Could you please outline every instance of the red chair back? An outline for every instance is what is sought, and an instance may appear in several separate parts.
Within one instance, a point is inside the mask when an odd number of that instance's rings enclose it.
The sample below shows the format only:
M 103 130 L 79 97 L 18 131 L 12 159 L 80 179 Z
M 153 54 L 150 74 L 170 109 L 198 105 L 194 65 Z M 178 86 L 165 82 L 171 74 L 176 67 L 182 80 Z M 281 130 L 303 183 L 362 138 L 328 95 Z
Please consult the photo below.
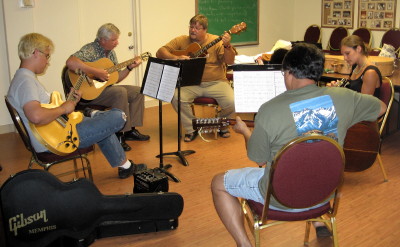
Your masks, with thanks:
M 394 28 L 385 32 L 385 33 L 382 37 L 381 43 L 381 47 L 383 47 L 384 44 L 388 44 L 392 45 L 395 49 L 395 50 L 397 54 L 399 47 L 400 49 L 400 30 L 396 28 Z
M 304 36 L 304 40 L 305 42 L 314 43 L 319 43 L 321 38 L 321 34 L 320 27 L 317 25 L 312 25 L 307 28 L 307 29 Z
M 328 46 L 329 50 L 338 51 L 340 50 L 341 40 L 346 37 L 348 36 L 348 32 L 347 28 L 343 27 L 338 27 L 333 30 L 329 40 Z
M 356 35 L 360 37 L 367 45 L 371 45 L 371 33 L 369 29 L 365 28 L 360 28 L 356 29 L 353 33 L 353 35 Z
M 322 202 L 330 197 L 336 190 L 341 183 L 343 178 L 344 164 L 344 154 L 337 142 L 330 138 L 325 136 L 318 135 L 316 136 L 302 137 L 298 138 L 290 144 L 285 147 L 278 154 L 271 169 L 271 179 L 270 183 L 272 194 L 278 202 L 287 207 L 294 208 L 308 208 Z

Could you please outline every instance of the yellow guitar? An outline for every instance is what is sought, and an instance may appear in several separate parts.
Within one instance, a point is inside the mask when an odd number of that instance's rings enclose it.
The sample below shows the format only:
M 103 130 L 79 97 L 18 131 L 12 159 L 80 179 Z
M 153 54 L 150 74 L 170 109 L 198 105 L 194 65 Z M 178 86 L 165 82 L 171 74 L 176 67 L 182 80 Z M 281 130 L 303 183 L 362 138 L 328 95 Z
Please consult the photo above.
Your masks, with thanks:
M 200 57 L 206 55 L 207 50 L 211 47 L 218 43 L 218 42 L 222 40 L 222 35 L 217 38 L 203 47 L 202 47 L 197 43 L 193 43 L 188 46 L 185 50 L 176 50 L 171 53 L 175 55 L 178 56 L 184 55 L 193 58 Z M 241 22 L 240 24 L 235 25 L 228 31 L 226 31 L 230 34 L 237 34 L 243 31 L 247 28 L 247 26 L 245 22 Z
M 73 152 L 78 148 L 79 144 L 79 137 L 75 126 L 83 120 L 83 114 L 80 112 L 73 112 L 67 115 L 62 115 L 53 121 L 47 124 L 43 125 L 36 125 L 32 123 L 29 123 L 31 129 L 34 135 L 40 143 L 46 147 L 50 151 L 58 155 L 66 155 Z M 63 103 L 60 92 L 54 91 L 51 95 L 49 104 L 41 104 L 41 106 L 49 109 L 59 107 Z M 77 91 L 84 80 L 86 76 L 82 73 L 78 78 L 75 88 Z M 73 98 L 71 93 L 66 100 L 72 100 Z
M 132 59 L 126 61 L 122 63 L 115 65 L 110 59 L 106 58 L 102 58 L 94 62 L 86 62 L 84 63 L 92 67 L 104 69 L 108 72 L 109 76 L 108 81 L 97 81 L 94 75 L 88 74 L 89 80 L 83 83 L 80 90 L 82 91 L 82 98 L 86 100 L 92 100 L 98 97 L 102 92 L 105 88 L 117 82 L 119 78 L 118 70 L 122 69 L 129 65 L 134 63 L 135 60 L 139 57 L 144 61 L 152 55 L 148 51 Z M 71 84 L 75 87 L 80 74 L 77 74 L 72 71 L 68 70 L 68 73 Z

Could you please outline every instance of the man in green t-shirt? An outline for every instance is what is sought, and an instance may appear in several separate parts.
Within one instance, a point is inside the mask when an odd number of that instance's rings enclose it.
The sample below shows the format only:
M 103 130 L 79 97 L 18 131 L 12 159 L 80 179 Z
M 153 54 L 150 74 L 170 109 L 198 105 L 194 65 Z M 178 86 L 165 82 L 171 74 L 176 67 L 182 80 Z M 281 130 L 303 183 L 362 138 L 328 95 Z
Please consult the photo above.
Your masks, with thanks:
M 252 167 L 232 170 L 216 175 L 212 182 L 212 191 L 215 208 L 225 226 L 236 242 L 237 246 L 252 246 L 244 228 L 242 212 L 238 197 L 264 203 L 269 175 L 271 162 L 280 148 L 291 140 L 307 132 L 316 130 L 335 139 L 342 145 L 348 128 L 361 121 L 374 121 L 386 111 L 386 105 L 378 99 L 370 95 L 361 94 L 345 88 L 321 88 L 316 85 L 323 72 L 324 58 L 322 51 L 313 46 L 305 44 L 299 44 L 292 48 L 284 58 L 282 68 L 287 91 L 262 105 L 257 114 L 253 133 L 237 116 L 237 123 L 234 127 L 235 131 L 243 135 L 246 143 L 248 157 L 258 165 L 266 168 Z M 287 208 L 272 199 L 269 207 L 275 210 L 295 212 L 304 211 L 312 208 L 298 209 Z M 322 223 L 313 225 L 317 228 L 321 229 L 325 228 Z M 308 121 L 311 119 L 319 121 Z

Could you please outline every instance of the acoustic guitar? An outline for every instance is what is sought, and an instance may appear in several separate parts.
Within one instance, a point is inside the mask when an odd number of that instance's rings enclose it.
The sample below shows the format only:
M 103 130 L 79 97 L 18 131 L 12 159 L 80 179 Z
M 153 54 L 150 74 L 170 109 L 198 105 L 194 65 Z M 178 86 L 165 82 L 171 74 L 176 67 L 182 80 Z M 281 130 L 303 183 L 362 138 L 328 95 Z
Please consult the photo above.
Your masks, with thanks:
M 37 125 L 30 122 L 29 124 L 32 131 L 34 135 L 41 144 L 45 146 L 48 150 L 58 155 L 66 155 L 73 152 L 78 148 L 79 144 L 79 137 L 75 126 L 83 120 L 83 114 L 80 112 L 73 112 L 67 115 L 63 114 L 50 123 L 43 125 Z M 60 93 L 56 91 L 53 91 L 50 97 L 50 102 L 47 104 L 41 104 L 42 107 L 50 109 L 58 107 L 63 103 L 63 101 Z M 74 88 L 76 90 L 78 90 L 87 76 L 82 72 L 78 78 Z M 73 100 L 73 95 L 69 93 L 67 100 Z
M 107 87 L 114 84 L 118 81 L 119 77 L 118 71 L 123 68 L 129 65 L 134 63 L 136 59 L 140 57 L 145 62 L 152 54 L 148 52 L 141 54 L 141 55 L 116 65 L 108 58 L 102 58 L 96 61 L 92 62 L 85 62 L 85 64 L 96 68 L 103 69 L 107 71 L 109 75 L 108 81 L 101 81 L 96 78 L 91 74 L 86 74 L 89 78 L 88 83 L 83 83 L 80 90 L 82 91 L 82 99 L 87 100 L 92 100 L 98 97 L 103 91 Z M 74 71 L 68 70 L 69 79 L 72 85 L 75 86 L 79 77 L 79 74 L 76 74 Z
M 188 56 L 191 58 L 202 57 L 200 56 L 205 56 L 208 49 L 216 44 L 220 41 L 222 40 L 223 35 L 220 35 L 220 36 L 211 42 L 206 45 L 206 46 L 202 47 L 197 43 L 193 43 L 188 46 L 185 50 L 177 50 L 172 52 L 173 55 L 179 56 L 183 55 Z M 243 31 L 246 30 L 247 26 L 245 22 L 241 22 L 240 24 L 235 25 L 228 31 L 226 31 L 230 34 L 238 34 Z

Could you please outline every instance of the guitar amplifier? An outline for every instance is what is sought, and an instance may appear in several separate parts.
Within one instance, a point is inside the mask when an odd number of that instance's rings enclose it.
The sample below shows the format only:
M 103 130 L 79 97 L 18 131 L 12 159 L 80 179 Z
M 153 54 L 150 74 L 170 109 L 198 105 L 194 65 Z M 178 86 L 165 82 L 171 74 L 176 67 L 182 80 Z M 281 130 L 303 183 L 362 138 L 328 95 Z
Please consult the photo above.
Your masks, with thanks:
M 169 187 L 168 182 L 168 177 L 163 173 L 158 170 L 158 168 L 153 168 L 155 169 L 148 169 L 137 172 L 134 176 L 134 187 L 133 192 L 136 193 L 141 193 L 162 192 L 168 192 Z

